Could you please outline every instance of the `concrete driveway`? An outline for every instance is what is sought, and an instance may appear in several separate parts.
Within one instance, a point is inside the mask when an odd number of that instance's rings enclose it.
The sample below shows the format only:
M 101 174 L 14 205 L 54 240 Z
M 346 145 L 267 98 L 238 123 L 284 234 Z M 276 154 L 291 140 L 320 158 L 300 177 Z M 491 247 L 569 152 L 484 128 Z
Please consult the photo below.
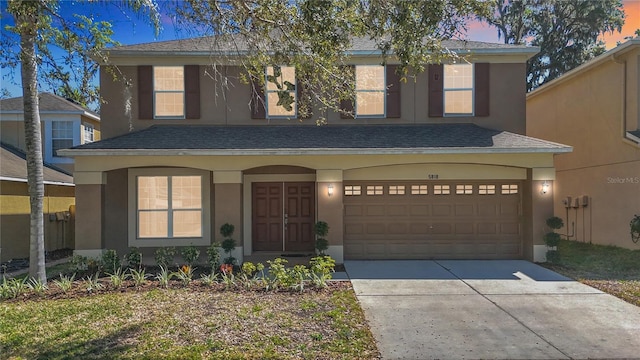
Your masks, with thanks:
M 408 261 L 345 261 L 345 267 L 384 359 L 545 359 L 640 358 L 640 308 L 527 261 Z

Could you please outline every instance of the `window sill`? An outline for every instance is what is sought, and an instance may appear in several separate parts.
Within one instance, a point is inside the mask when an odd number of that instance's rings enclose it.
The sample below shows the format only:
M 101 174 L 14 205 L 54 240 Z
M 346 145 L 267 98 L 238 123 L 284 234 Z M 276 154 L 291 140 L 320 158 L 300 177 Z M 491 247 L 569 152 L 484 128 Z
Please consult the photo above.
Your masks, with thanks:
M 129 247 L 151 247 L 174 246 L 206 246 L 210 245 L 210 240 L 202 237 L 196 238 L 141 238 L 129 239 Z

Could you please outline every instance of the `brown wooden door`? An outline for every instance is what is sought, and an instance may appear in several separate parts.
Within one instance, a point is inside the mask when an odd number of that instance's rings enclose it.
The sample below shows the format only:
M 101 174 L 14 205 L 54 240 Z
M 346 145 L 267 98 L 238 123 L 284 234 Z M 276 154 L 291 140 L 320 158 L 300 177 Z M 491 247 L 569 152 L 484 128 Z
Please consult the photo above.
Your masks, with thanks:
M 315 218 L 315 183 L 285 183 L 285 251 L 312 251 L 314 247 L 313 225 Z
M 284 214 L 282 205 L 283 195 L 283 183 L 252 183 L 252 202 L 253 222 L 252 226 L 253 248 L 254 251 L 281 251 L 283 248 L 283 216 Z
M 312 251 L 314 247 L 313 224 L 315 220 L 315 186 L 314 182 L 306 183 L 252 183 L 252 239 L 254 251 Z

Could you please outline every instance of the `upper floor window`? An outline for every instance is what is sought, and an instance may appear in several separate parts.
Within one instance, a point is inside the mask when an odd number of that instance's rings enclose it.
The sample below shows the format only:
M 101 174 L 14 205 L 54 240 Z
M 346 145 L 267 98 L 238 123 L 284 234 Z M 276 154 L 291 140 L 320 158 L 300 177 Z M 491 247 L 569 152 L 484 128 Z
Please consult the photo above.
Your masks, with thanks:
M 473 104 L 474 83 L 473 64 L 445 64 L 444 67 L 443 89 L 444 93 L 444 115 L 472 115 L 474 107 Z
M 159 118 L 181 118 L 185 116 L 185 91 L 184 70 L 184 66 L 155 66 L 153 69 L 153 85 L 154 117 Z
M 57 151 L 61 149 L 65 149 L 69 148 L 73 146 L 73 129 L 74 121 L 52 121 L 51 126 L 51 153 L 54 157 L 58 156 Z
M 385 116 L 385 96 L 386 92 L 385 67 L 380 65 L 359 65 L 355 67 L 355 93 L 356 91 L 355 112 L 355 116 Z
M 266 101 L 267 115 L 269 118 L 288 117 L 296 117 L 296 106 L 297 102 L 295 68 L 291 66 L 275 66 L 266 68 Z
M 83 137 L 84 143 L 89 143 L 94 141 L 94 128 L 92 125 L 88 124 L 83 124 Z

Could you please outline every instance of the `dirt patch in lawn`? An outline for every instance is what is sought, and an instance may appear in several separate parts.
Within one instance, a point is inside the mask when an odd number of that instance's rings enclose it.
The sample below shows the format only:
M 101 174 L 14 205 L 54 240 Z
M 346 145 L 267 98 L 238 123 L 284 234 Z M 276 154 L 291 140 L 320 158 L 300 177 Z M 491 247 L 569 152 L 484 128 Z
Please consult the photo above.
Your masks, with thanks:
M 78 293 L 69 298 L 0 302 L 0 351 L 4 358 L 116 358 L 127 359 L 200 358 L 223 359 L 378 359 L 379 354 L 350 284 L 346 282 L 333 282 L 327 289 L 306 291 L 302 293 L 233 290 L 229 291 L 198 285 L 188 287 L 133 289 L 86 295 Z

